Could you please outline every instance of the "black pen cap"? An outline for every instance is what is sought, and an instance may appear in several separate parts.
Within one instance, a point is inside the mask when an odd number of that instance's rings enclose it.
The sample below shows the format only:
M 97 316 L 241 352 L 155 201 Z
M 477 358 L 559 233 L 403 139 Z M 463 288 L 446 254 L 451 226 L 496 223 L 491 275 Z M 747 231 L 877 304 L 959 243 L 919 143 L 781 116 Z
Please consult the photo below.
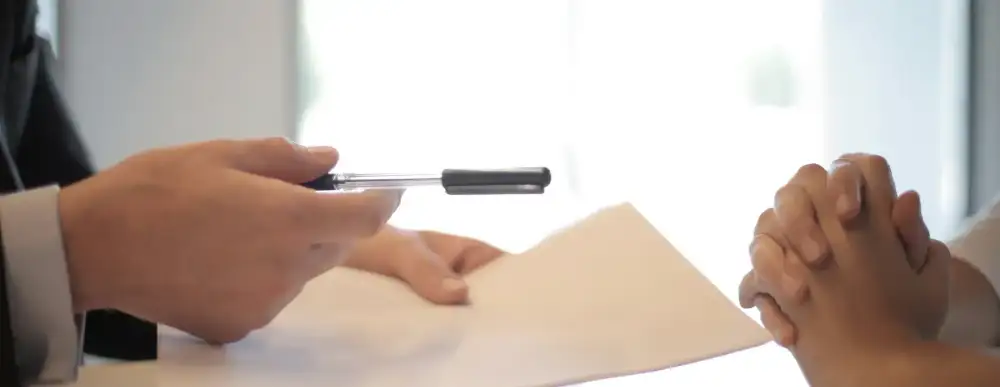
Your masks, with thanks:
M 442 173 L 442 184 L 445 188 L 469 186 L 536 186 L 543 189 L 551 183 L 551 173 L 547 167 L 535 167 L 533 168 L 521 168 L 490 170 L 445 169 Z

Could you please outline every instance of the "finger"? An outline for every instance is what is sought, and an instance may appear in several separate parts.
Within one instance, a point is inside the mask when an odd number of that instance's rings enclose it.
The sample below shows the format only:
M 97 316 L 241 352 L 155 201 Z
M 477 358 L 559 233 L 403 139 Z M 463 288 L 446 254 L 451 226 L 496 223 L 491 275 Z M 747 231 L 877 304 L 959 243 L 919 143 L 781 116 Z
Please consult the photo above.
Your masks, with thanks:
M 892 209 L 892 220 L 903 242 L 906 251 L 907 259 L 913 269 L 918 270 L 924 266 L 928 256 L 930 243 L 929 231 L 922 217 L 920 198 L 916 191 L 906 191 L 898 198 Z
M 778 221 L 791 248 L 810 265 L 817 265 L 822 263 L 823 259 L 829 255 L 829 246 L 825 235 L 819 225 L 814 203 L 807 187 L 813 177 L 806 176 L 821 173 L 824 186 L 826 181 L 825 171 L 817 172 L 812 168 L 807 166 L 802 169 L 791 182 L 783 187 L 776 193 L 774 208 Z
M 761 235 L 765 235 L 769 236 L 784 249 L 790 248 L 781 225 L 773 208 L 768 208 L 759 214 L 754 230 L 754 236 Z
M 305 147 L 294 143 L 282 137 L 250 140 L 222 140 L 208 143 L 208 148 L 219 156 L 227 166 L 249 173 L 293 183 L 302 183 L 313 179 L 331 170 L 339 160 L 339 154 L 335 148 L 322 146 L 318 147 Z
M 784 271 L 785 253 L 773 239 L 764 235 L 756 236 L 750 246 L 751 260 L 757 281 L 757 287 L 761 293 L 769 293 L 776 296 L 781 300 L 793 300 L 796 289 L 802 286 L 800 280 L 790 276 Z
M 828 191 L 831 198 L 833 198 L 837 214 L 842 221 L 846 221 L 854 218 L 860 211 L 863 203 L 862 192 L 862 188 L 864 184 L 864 177 L 860 168 L 856 165 L 845 159 L 839 159 L 834 162 L 828 177 Z
M 445 262 L 443 258 L 424 246 L 420 246 L 410 250 L 411 254 L 401 258 L 396 273 L 397 277 L 407 283 L 418 295 L 435 304 L 448 305 L 465 303 L 468 299 L 468 286 Z
M 755 298 L 759 295 L 764 293 L 759 288 L 755 272 L 752 270 L 746 274 L 740 284 L 739 289 L 739 303 L 742 308 L 747 309 L 754 307 Z
M 782 297 L 788 300 L 785 305 L 790 306 L 805 302 L 809 295 L 809 290 L 807 278 L 811 275 L 812 269 L 805 264 L 795 251 L 791 250 L 785 252 L 785 257 L 783 264 L 784 281 L 782 283 Z
M 794 345 L 796 340 L 797 333 L 795 327 L 787 315 L 783 313 L 774 299 L 767 295 L 760 295 L 754 299 L 754 305 L 759 311 L 762 325 L 770 332 L 776 343 L 786 348 Z
M 919 320 L 925 324 L 920 330 L 930 338 L 936 337 L 948 312 L 950 292 L 950 273 L 952 266 L 952 254 L 946 245 L 936 240 L 932 240 L 929 245 L 926 263 L 918 271 L 919 277 L 926 292 L 924 296 L 919 298 L 919 304 L 914 309 L 922 313 Z
M 947 283 L 951 259 L 953 259 L 950 249 L 942 242 L 935 240 L 931 240 L 928 245 L 928 252 L 925 264 L 917 269 L 918 273 L 921 277 L 927 276 L 927 281 L 940 281 L 935 283 Z
M 399 206 L 403 192 L 402 190 L 372 190 L 361 192 L 318 193 L 305 190 L 299 198 L 303 207 L 302 224 L 314 236 L 315 242 L 345 242 L 373 236 L 385 225 Z
M 452 263 L 451 268 L 461 275 L 467 275 L 497 259 L 506 254 L 504 251 L 491 245 L 478 241 L 471 241 L 463 250 Z
M 420 231 L 421 238 L 430 250 L 444 257 L 452 257 L 449 264 L 452 270 L 461 275 L 466 275 L 502 256 L 507 252 L 477 239 L 431 231 Z
M 771 238 L 765 235 L 758 235 L 751 244 L 751 260 L 754 268 L 757 290 L 762 293 L 769 293 L 784 305 L 794 305 L 804 300 L 804 296 L 807 292 L 805 283 L 809 270 L 792 250 L 785 251 Z
M 858 153 L 841 156 L 843 159 L 859 167 L 864 177 L 865 183 L 863 194 L 865 207 L 871 209 L 876 214 L 889 214 L 893 204 L 897 197 L 895 185 L 889 165 L 886 159 L 883 156 Z

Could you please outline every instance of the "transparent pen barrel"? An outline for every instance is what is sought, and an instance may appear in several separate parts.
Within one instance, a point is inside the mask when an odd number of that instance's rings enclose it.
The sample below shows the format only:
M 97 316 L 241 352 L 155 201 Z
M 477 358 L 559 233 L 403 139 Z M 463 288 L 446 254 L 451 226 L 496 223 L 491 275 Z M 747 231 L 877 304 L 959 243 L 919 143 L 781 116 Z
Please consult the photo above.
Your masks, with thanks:
M 338 174 L 335 179 L 339 188 L 345 190 L 374 189 L 398 189 L 411 187 L 430 186 L 441 186 L 441 176 L 430 174 Z

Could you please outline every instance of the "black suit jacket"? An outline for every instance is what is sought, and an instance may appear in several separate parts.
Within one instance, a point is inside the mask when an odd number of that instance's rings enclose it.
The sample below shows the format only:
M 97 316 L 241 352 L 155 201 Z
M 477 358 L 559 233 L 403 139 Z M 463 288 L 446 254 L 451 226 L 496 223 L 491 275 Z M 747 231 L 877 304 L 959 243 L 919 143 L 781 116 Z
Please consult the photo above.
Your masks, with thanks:
M 48 42 L 35 35 L 36 4 L 34 0 L 0 0 L 0 123 L 3 134 L 0 138 L 0 195 L 52 184 L 65 187 L 90 176 L 94 172 L 90 161 L 52 76 L 53 54 Z M 156 326 L 123 313 L 110 311 L 92 311 L 87 315 L 84 343 L 85 352 L 96 355 L 129 360 L 146 360 L 156 358 Z M 3 249 L 0 249 L 0 386 L 18 386 L 11 323 L 11 318 L 7 296 L 7 275 Z

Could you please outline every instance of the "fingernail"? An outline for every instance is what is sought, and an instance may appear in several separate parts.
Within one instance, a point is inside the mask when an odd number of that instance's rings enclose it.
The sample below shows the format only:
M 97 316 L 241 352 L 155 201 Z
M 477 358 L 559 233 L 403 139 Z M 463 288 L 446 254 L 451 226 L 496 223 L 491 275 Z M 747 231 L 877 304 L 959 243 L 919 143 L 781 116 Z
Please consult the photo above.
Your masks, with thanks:
M 463 281 L 459 279 L 455 278 L 445 278 L 442 282 L 442 288 L 446 291 L 450 292 L 454 292 L 461 291 L 467 289 L 467 284 Z
M 854 201 L 850 198 L 848 194 L 841 194 L 837 200 L 836 207 L 838 214 L 843 215 L 848 215 L 854 212 Z
M 822 253 L 819 245 L 815 240 L 809 237 L 803 241 L 801 247 L 804 258 L 809 262 L 813 262 L 817 261 Z

